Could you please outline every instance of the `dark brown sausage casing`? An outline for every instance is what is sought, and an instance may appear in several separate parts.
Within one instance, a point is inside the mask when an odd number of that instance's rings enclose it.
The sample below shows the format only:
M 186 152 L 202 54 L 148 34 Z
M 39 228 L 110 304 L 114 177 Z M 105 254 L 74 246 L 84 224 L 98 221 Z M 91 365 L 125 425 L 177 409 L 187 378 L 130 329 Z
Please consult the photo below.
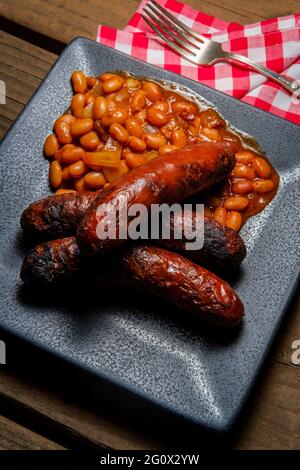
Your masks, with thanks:
M 89 271 L 88 264 L 83 267 L 79 250 L 75 237 L 71 237 L 44 243 L 31 250 L 24 259 L 21 271 L 21 278 L 26 284 L 34 286 L 45 286 L 72 280 L 81 274 L 86 281 L 92 280 L 100 285 L 109 283 L 116 286 L 135 288 L 143 292 L 147 292 L 165 299 L 175 306 L 194 313 L 201 318 L 211 323 L 226 327 L 232 327 L 240 323 L 244 314 L 243 304 L 230 286 L 215 275 L 180 255 L 158 247 L 142 245 L 128 248 L 119 257 L 114 259 L 111 265 L 99 268 L 99 263 Z
M 203 247 L 199 250 L 186 250 L 186 244 L 187 240 L 185 238 L 179 239 L 174 239 L 174 221 L 181 225 L 182 221 L 182 213 L 171 214 L 170 223 L 170 239 L 163 239 L 153 240 L 150 242 L 173 251 L 177 251 L 183 253 L 187 257 L 199 264 L 210 269 L 215 272 L 230 273 L 237 270 L 246 254 L 246 250 L 244 242 L 237 232 L 218 223 L 209 217 L 204 216 L 204 242 Z M 97 193 L 88 193 L 84 194 L 74 193 L 68 193 L 64 194 L 51 196 L 32 204 L 23 212 L 22 219 L 22 227 L 24 231 L 38 241 L 49 240 L 53 238 L 59 238 L 75 234 L 77 227 L 85 212 L 97 197 Z M 192 212 L 191 217 L 193 230 L 195 226 L 196 213 Z M 186 210 L 184 216 L 188 215 Z
M 195 231 L 197 218 L 203 216 L 194 211 L 189 214 L 186 210 L 183 215 L 180 211 L 170 215 L 170 238 L 166 239 L 161 237 L 157 240 L 150 241 L 153 243 L 169 250 L 180 252 L 193 261 L 215 272 L 222 273 L 234 273 L 239 267 L 246 255 L 246 248 L 243 240 L 237 232 L 230 228 L 223 226 L 210 217 L 204 215 L 204 231 L 203 244 L 202 248 L 189 250 L 186 247 L 189 240 L 184 237 L 184 231 L 182 238 L 175 238 L 175 229 L 174 227 L 177 223 L 179 227 L 185 223 L 185 216 L 191 221 L 194 233 Z
M 152 160 L 142 166 L 131 171 L 100 193 L 91 207 L 87 212 L 79 226 L 77 233 L 77 240 L 82 251 L 87 255 L 106 255 L 122 245 L 126 241 L 118 236 L 120 228 L 117 223 L 115 238 L 109 237 L 99 237 L 99 232 L 105 232 L 117 209 L 124 206 L 129 207 L 133 204 L 142 204 L 148 209 L 154 204 L 160 204 L 165 203 L 170 204 L 177 203 L 209 187 L 221 179 L 229 175 L 235 164 L 235 146 L 228 143 L 214 142 L 203 142 L 167 154 Z M 131 219 L 127 219 L 128 224 Z
M 57 195 L 53 195 L 40 200 L 33 203 L 25 209 L 21 217 L 21 226 L 25 233 L 36 239 L 43 240 L 69 236 L 74 234 L 87 209 L 90 207 L 97 197 L 97 193 L 93 192 L 85 192 L 83 193 L 73 192 Z

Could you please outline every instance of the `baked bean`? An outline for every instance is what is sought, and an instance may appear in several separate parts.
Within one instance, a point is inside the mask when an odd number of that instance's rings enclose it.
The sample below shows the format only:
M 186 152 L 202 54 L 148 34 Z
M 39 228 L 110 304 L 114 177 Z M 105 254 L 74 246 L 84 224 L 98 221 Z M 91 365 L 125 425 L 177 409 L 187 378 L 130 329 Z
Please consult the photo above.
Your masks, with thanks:
M 150 106 L 147 111 L 147 118 L 148 122 L 154 126 L 159 127 L 163 126 L 168 123 L 168 122 L 171 118 L 171 115 L 165 113 L 154 107 L 155 106 Z
M 274 189 L 274 185 L 273 181 L 269 179 L 264 179 L 266 180 L 258 180 L 253 182 L 254 191 L 258 193 L 264 193 L 272 191 Z
M 76 117 L 71 114 L 67 113 L 62 115 L 55 121 L 54 127 L 56 123 L 62 122 L 66 122 L 70 124 L 71 124 L 76 121 Z
M 130 102 L 130 106 L 132 110 L 132 113 L 141 111 L 145 106 L 146 102 L 146 94 L 144 90 L 138 90 L 133 94 Z
M 248 206 L 249 202 L 247 198 L 242 196 L 231 196 L 224 200 L 224 208 L 229 211 L 241 211 L 245 209 Z
M 108 108 L 107 101 L 105 97 L 99 96 L 95 98 L 93 109 L 93 116 L 95 120 L 101 119 L 103 115 L 107 112 Z
M 221 207 L 218 207 L 214 210 L 213 215 L 214 220 L 222 225 L 226 225 L 227 217 L 227 212 L 225 208 Z
M 247 194 L 252 192 L 254 188 L 253 189 L 253 185 L 252 181 L 244 179 L 242 179 L 233 183 L 231 187 L 232 192 L 239 195 Z
M 235 211 L 232 211 L 228 213 L 227 217 L 226 226 L 236 231 L 239 231 L 241 227 L 242 223 L 242 217 L 240 213 Z
M 87 188 L 85 186 L 84 177 L 83 177 L 76 179 L 74 182 L 74 187 L 76 191 L 81 192 L 85 191 Z
M 61 165 L 62 161 L 62 153 L 67 149 L 74 149 L 75 147 L 75 145 L 73 144 L 65 144 L 62 148 L 57 151 L 54 156 L 55 160 L 57 160 Z
M 126 79 L 126 87 L 131 90 L 136 90 L 140 89 L 142 85 L 141 81 L 132 77 L 130 77 Z
M 236 153 L 236 158 L 237 162 L 243 164 L 248 165 L 252 163 L 254 159 L 254 156 L 252 152 L 244 150 L 242 150 Z
M 213 128 L 223 126 L 226 124 L 224 120 L 216 111 L 211 108 L 199 113 L 199 115 L 201 124 L 203 127 Z
M 84 149 L 80 147 L 75 147 L 74 145 L 74 148 L 68 148 L 63 150 L 62 153 L 62 161 L 67 164 L 71 164 L 77 162 L 77 161 L 82 159 L 85 153 Z
M 50 163 L 49 172 L 49 177 L 50 183 L 53 188 L 57 188 L 61 185 L 62 181 L 62 169 L 60 163 L 57 161 L 55 160 Z
M 71 175 L 70 175 L 68 167 L 64 167 L 66 168 L 63 168 L 62 173 L 62 180 L 65 181 L 69 181 L 71 179 Z
M 109 132 L 111 136 L 112 137 L 118 142 L 122 145 L 124 145 L 127 143 L 129 136 L 128 132 L 127 131 L 121 124 L 117 123 L 113 123 L 110 127 Z
M 91 151 L 96 149 L 99 143 L 99 138 L 96 132 L 92 131 L 89 132 L 81 137 L 80 139 L 80 143 L 82 147 L 86 150 L 90 150 Z
M 99 78 L 101 81 L 102 82 L 103 82 L 112 78 L 116 75 L 112 73 L 107 73 L 109 72 L 102 74 L 99 76 Z
M 149 82 L 145 81 L 147 82 L 143 82 L 143 89 L 145 90 L 147 97 L 147 98 L 150 102 L 154 103 L 160 100 L 162 95 L 162 91 L 160 86 L 157 84 L 153 82 Z
M 175 145 L 170 145 L 170 144 L 168 145 L 164 145 L 159 148 L 159 153 L 160 155 L 164 155 L 165 154 L 173 151 L 179 149 L 177 148 L 180 148 Z
M 55 122 L 54 127 L 54 131 L 56 135 L 56 136 L 61 144 L 68 144 L 72 142 L 72 136 L 70 130 L 70 125 L 69 123 L 64 121 L 64 120 L 59 119 Z M 75 123 L 71 124 L 74 125 L 74 124 Z
M 85 163 L 81 160 L 78 160 L 78 161 L 72 164 L 68 167 L 69 173 L 73 178 L 79 178 L 89 171 L 89 169 Z
M 210 140 L 216 141 L 220 140 L 220 135 L 218 130 L 213 128 L 203 127 L 201 130 L 201 134 L 203 135 Z
M 167 144 L 167 142 L 165 138 L 162 134 L 158 133 L 154 133 L 152 134 L 148 134 L 146 137 L 146 143 L 148 147 L 152 149 L 157 150 L 161 147 Z
M 91 77 L 86 77 L 87 84 L 88 88 L 92 88 L 96 86 L 98 82 L 97 78 L 95 77 L 89 76 Z
M 107 94 L 112 93 L 117 91 L 124 85 L 125 81 L 123 77 L 116 75 L 113 76 L 106 80 L 102 83 L 102 90 Z
M 171 137 L 172 142 L 176 147 L 181 148 L 187 145 L 187 137 L 183 129 L 181 128 L 180 128 L 173 131 Z
M 114 101 L 118 107 L 121 106 L 128 106 L 131 96 L 127 88 L 123 88 L 118 91 L 119 92 L 114 93 Z
M 138 120 L 138 119 L 132 117 L 126 120 L 125 125 L 127 131 L 129 135 L 134 136 L 141 138 L 143 135 L 143 129 L 141 125 Z
M 84 182 L 86 186 L 90 189 L 95 189 L 95 190 L 99 189 L 105 185 L 106 183 L 106 179 L 104 175 L 100 170 L 100 172 L 92 171 L 93 172 L 88 172 L 84 177 Z
M 84 107 L 86 103 L 86 98 L 84 94 L 77 94 L 73 96 L 71 102 L 71 108 L 73 115 L 77 117 L 78 118 L 80 118 L 83 111 Z
M 172 109 L 174 113 L 178 114 L 184 119 L 189 120 L 193 120 L 197 111 L 197 107 L 195 104 L 185 101 L 175 101 L 172 105 Z
M 75 93 L 85 93 L 87 90 L 87 80 L 85 74 L 81 71 L 74 71 L 72 74 L 71 78 L 73 89 Z
M 143 165 L 147 161 L 143 157 L 130 152 L 131 153 L 126 153 L 125 158 L 127 164 L 131 169 L 136 168 Z
M 71 125 L 70 129 L 72 136 L 77 137 L 78 137 L 85 134 L 89 132 L 93 129 L 93 124 L 94 124 L 92 119 L 78 119 Z
M 129 147 L 133 150 L 139 152 L 144 151 L 146 148 L 146 144 L 142 139 L 135 136 L 129 136 L 128 143 Z
M 271 168 L 269 164 L 264 158 L 258 157 L 254 159 L 252 163 L 252 166 L 257 176 L 260 178 L 266 179 L 269 178 L 269 177 L 271 173 Z
M 236 164 L 231 174 L 237 178 L 245 178 L 251 180 L 255 178 L 255 173 L 253 169 L 253 168 L 243 164 Z
M 47 136 L 47 137 L 44 144 L 44 152 L 47 157 L 54 157 L 55 153 L 59 150 L 59 143 L 57 137 L 53 134 L 51 134 Z
M 65 189 L 61 188 L 59 189 L 53 194 L 58 195 L 66 193 L 74 193 L 78 192 L 72 189 Z
M 128 110 L 124 108 L 118 108 L 114 110 L 106 112 L 102 117 L 101 122 L 104 126 L 108 127 L 112 124 L 115 123 L 124 124 L 127 118 L 128 112 Z

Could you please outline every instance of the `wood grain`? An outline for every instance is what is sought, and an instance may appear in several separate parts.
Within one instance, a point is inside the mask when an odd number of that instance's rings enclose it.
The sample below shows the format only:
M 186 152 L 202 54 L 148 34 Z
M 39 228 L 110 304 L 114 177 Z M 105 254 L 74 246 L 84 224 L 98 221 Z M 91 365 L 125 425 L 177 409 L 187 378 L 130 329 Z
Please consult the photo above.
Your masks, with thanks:
M 23 108 L 43 79 L 56 59 L 56 55 L 34 46 L 13 36 L 0 31 L 0 56 L 1 60 L 0 75 L 0 80 L 4 81 L 6 85 L 6 105 L 0 105 L 0 139 L 5 133 Z
M 96 34 L 96 30 L 99 23 L 118 28 L 124 27 L 138 6 L 140 0 L 116 0 L 112 3 L 108 0 L 74 0 L 66 2 L 59 0 L 31 0 L 26 2 L 26 9 L 23 0 L 0 0 L 0 14 L 3 18 L 23 26 L 29 29 L 67 44 L 73 38 L 79 35 L 94 39 Z M 263 0 L 255 0 L 251 2 L 244 0 L 237 2 L 233 0 L 208 0 L 199 4 L 199 0 L 185 0 L 187 4 L 197 9 L 201 8 L 205 13 L 217 16 L 228 22 L 249 23 L 275 16 L 287 15 L 300 9 L 299 0 L 288 0 L 284 2 L 277 0 L 270 2 Z
M 0 415 L 0 450 L 64 450 L 64 448 L 58 444 L 47 439 L 39 434 L 35 433 L 12 421 Z
M 9 29 L 15 24 L 21 26 L 15 28 L 14 35 L 0 32 L 0 79 L 5 81 L 7 89 L 7 105 L 0 105 L 0 137 L 2 137 L 34 92 L 56 59 L 56 55 L 26 41 L 20 39 L 26 30 L 26 38 L 45 36 L 64 44 L 78 35 L 94 38 L 98 22 L 122 28 L 138 5 L 137 0 L 115 0 L 113 10 L 108 0 L 96 0 L 64 2 L 60 0 L 30 0 L 24 9 L 24 2 L 20 0 L 0 1 L 0 13 L 3 17 L 5 27 Z M 131 425 L 93 411 L 86 406 L 45 385 L 20 374 L 7 366 L 1 369 L 0 392 L 0 410 L 6 415 L 0 419 L 0 448 L 19 449 L 46 448 L 59 448 L 49 436 L 49 429 L 56 429 L 61 438 L 61 445 L 71 448 L 82 442 L 83 446 L 129 449 L 161 448 L 162 443 L 152 438 L 143 430 L 135 431 Z M 228 441 L 228 447 L 238 449 L 299 449 L 300 437 L 300 367 L 292 364 L 292 342 L 300 337 L 300 294 L 299 291 L 292 304 L 265 366 L 241 418 Z M 271 2 L 242 0 L 238 3 L 234 0 L 209 0 L 201 4 L 201 9 L 207 13 L 221 17 L 225 20 L 243 23 L 251 22 L 265 18 L 298 12 L 300 8 L 300 0 L 282 2 L 277 0 Z M 12 405 L 13 414 L 1 410 L 1 404 Z M 188 5 L 200 8 L 198 0 L 187 0 Z M 16 424 L 18 416 L 33 416 L 25 423 L 21 420 Z M 35 428 L 35 423 L 40 423 L 40 432 Z M 50 40 L 50 50 L 53 45 Z

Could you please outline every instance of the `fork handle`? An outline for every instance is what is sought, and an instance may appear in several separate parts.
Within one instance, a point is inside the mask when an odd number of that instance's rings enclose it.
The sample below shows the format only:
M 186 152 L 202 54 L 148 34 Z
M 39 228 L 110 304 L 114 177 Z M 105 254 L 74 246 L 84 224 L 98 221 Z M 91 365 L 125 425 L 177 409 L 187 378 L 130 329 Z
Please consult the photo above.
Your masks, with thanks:
M 233 60 L 244 63 L 248 65 L 263 75 L 269 78 L 280 85 L 288 91 L 294 93 L 298 96 L 300 95 L 300 86 L 296 80 L 286 77 L 271 70 L 263 66 L 256 63 L 250 59 L 242 55 L 229 52 L 225 54 L 225 58 L 228 59 Z

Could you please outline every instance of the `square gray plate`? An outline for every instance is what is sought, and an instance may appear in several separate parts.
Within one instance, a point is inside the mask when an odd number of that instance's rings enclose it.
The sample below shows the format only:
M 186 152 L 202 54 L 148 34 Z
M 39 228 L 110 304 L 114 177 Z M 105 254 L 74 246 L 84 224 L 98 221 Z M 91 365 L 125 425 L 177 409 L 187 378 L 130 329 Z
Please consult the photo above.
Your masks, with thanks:
M 170 73 L 88 40 L 79 37 L 67 47 L 3 141 L 1 148 L 0 186 L 2 199 L 1 212 L 1 295 L 0 328 L 94 375 L 115 384 L 156 405 L 212 430 L 227 430 L 238 415 L 261 366 L 296 286 L 299 268 L 300 188 L 300 127 L 175 74 Z M 94 75 L 111 70 L 126 70 L 141 76 L 170 80 L 186 86 L 215 104 L 223 115 L 235 126 L 254 136 L 264 149 L 280 174 L 281 182 L 277 196 L 264 212 L 248 221 L 242 231 L 248 250 L 242 272 L 234 286 L 245 305 L 246 315 L 242 328 L 231 335 L 216 334 L 202 325 L 195 325 L 183 318 L 184 314 L 169 310 L 165 305 L 145 299 L 131 300 L 114 293 L 113 297 L 102 295 L 100 287 L 98 303 L 72 307 L 56 298 L 36 304 L 23 298 L 19 273 L 24 251 L 20 238 L 19 220 L 22 210 L 31 202 L 49 194 L 48 181 L 48 162 L 41 156 L 44 137 L 50 133 L 54 119 L 66 109 L 71 97 L 70 76 L 73 69 L 82 69 L 88 74 Z

